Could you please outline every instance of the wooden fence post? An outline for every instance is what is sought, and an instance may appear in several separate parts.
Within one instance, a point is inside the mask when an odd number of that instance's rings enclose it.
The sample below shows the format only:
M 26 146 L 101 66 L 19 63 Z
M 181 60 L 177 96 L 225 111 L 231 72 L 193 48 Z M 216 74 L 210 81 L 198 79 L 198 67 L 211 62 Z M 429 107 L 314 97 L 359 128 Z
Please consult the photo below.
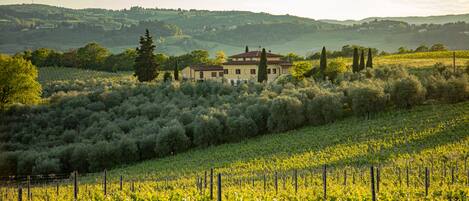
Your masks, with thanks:
M 406 183 L 407 189 L 409 186 L 409 182 L 410 184 L 409 179 L 409 168 L 410 167 L 406 166 Z
M 204 189 L 208 188 L 207 187 L 207 171 L 204 171 Z
M 78 188 L 77 175 L 78 175 L 76 170 L 75 172 L 74 170 L 74 199 L 75 201 L 78 200 Z
M 220 201 L 222 200 L 222 180 L 221 173 L 218 173 L 218 179 L 217 184 L 218 182 L 217 196 L 217 200 Z
M 344 173 L 344 186 L 347 186 L 347 171 L 345 168 Z
M 30 186 L 31 182 L 31 178 L 28 174 L 27 179 L 27 200 L 30 201 L 31 199 L 30 194 L 31 196 L 31 191 Z
M 298 189 L 298 172 L 296 168 L 294 171 L 294 181 L 295 193 L 297 193 Z
M 121 192 L 123 189 L 123 177 L 122 174 L 120 177 L 119 188 Z
M 276 195 L 278 192 L 278 174 L 279 173 L 275 172 L 274 185 L 275 185 Z
M 375 167 L 371 166 L 370 171 L 370 177 L 371 187 L 372 201 L 376 201 L 376 195 L 374 181 L 375 180 L 374 177 L 374 168 Z
M 213 200 L 213 168 L 211 168 L 210 171 L 210 199 Z
M 59 195 L 59 182 L 57 182 L 56 185 L 56 197 L 60 196 Z
M 323 199 L 326 201 L 327 199 L 327 168 L 325 164 L 323 167 Z
M 107 194 L 107 171 L 105 168 L 104 172 L 103 183 L 103 191 L 105 197 Z
M 20 184 L 18 187 L 18 201 L 22 201 L 22 188 Z
M 266 192 L 266 184 L 267 186 L 266 180 L 266 176 L 264 173 L 263 177 L 264 187 L 264 192 Z
M 454 184 L 455 182 L 455 177 L 454 173 L 455 171 L 454 167 L 451 167 L 451 184 Z
M 428 192 L 430 185 L 430 179 L 429 170 L 426 166 L 425 171 L 425 194 L 426 198 L 428 196 Z

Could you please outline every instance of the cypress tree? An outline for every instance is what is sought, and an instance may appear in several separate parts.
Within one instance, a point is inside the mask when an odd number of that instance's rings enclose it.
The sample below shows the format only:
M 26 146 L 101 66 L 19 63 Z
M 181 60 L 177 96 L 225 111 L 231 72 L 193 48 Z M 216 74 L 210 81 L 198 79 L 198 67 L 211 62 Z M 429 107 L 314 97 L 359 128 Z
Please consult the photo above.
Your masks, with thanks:
M 152 37 L 147 29 L 144 36 L 140 37 L 140 47 L 136 49 L 137 51 L 137 56 L 135 60 L 135 67 L 134 65 L 135 72 L 134 76 L 136 76 L 140 82 L 149 82 L 157 78 L 158 74 L 158 68 L 159 66 L 155 59 L 154 51 L 156 47 L 153 43 Z
M 356 48 L 354 48 L 353 61 L 352 67 L 352 71 L 355 73 L 359 71 L 359 60 L 358 49 Z
M 175 60 L 174 73 L 174 79 L 175 81 L 179 81 L 179 73 L 178 66 L 178 62 L 179 61 Z
M 365 57 L 364 50 L 362 50 L 361 53 L 360 61 L 359 68 L 360 66 L 359 71 L 361 71 L 365 69 Z
M 325 73 L 327 66 L 327 57 L 326 53 L 327 55 L 326 49 L 324 46 L 321 53 L 320 62 L 320 73 L 323 79 L 325 79 Z
M 368 51 L 368 56 L 366 66 L 368 68 L 373 68 L 373 61 L 371 48 L 369 48 Z
M 268 77 L 267 76 L 267 60 L 266 51 L 264 47 L 262 50 L 259 66 L 258 73 L 258 82 L 263 83 L 261 82 L 267 81 Z
M 246 45 L 245 50 L 246 53 L 249 52 L 249 47 L 247 46 Z

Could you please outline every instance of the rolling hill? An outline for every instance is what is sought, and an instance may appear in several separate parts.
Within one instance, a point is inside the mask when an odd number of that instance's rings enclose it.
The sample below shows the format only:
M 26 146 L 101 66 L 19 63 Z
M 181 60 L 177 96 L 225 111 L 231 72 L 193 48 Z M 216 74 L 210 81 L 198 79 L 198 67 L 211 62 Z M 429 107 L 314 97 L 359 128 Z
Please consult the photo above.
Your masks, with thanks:
M 114 52 L 119 52 L 127 48 L 135 48 L 139 37 L 145 28 L 149 28 L 157 40 L 158 51 L 172 55 L 182 54 L 197 49 L 205 49 L 213 53 L 219 50 L 223 50 L 228 54 L 235 54 L 243 50 L 245 45 L 256 47 L 263 46 L 275 52 L 284 53 L 293 52 L 303 55 L 319 50 L 322 46 L 326 46 L 330 49 L 339 49 L 346 44 L 354 44 L 373 47 L 386 51 L 393 51 L 402 46 L 413 48 L 422 44 L 430 45 L 436 43 L 444 43 L 452 49 L 467 49 L 469 42 L 469 27 L 465 22 L 446 24 L 447 22 L 466 21 L 468 15 L 396 18 L 370 18 L 360 21 L 350 21 L 342 22 L 326 20 L 317 20 L 287 15 L 273 15 L 266 13 L 257 13 L 242 11 L 218 11 L 167 9 L 152 9 L 137 7 L 121 10 L 89 9 L 73 9 L 34 4 L 23 4 L 21 5 L 6 5 L 0 6 L 0 52 L 11 54 L 28 49 L 34 49 L 42 47 L 52 48 L 64 51 L 82 46 L 87 43 L 94 41 L 102 44 Z

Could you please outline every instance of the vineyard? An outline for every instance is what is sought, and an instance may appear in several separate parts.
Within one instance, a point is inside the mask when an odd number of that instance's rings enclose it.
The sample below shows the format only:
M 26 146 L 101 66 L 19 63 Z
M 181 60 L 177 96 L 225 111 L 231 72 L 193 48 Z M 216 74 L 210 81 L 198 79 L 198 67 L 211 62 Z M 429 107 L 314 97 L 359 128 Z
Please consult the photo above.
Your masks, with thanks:
M 117 73 L 113 73 L 101 71 L 88 70 L 84 69 L 71 68 L 59 67 L 40 67 L 39 70 L 39 82 L 42 84 L 48 83 L 54 81 L 59 81 L 82 80 L 96 79 L 109 78 L 119 78 L 128 77 L 133 74 L 131 72 Z
M 280 134 L 265 136 L 237 143 L 229 144 L 198 150 L 109 171 L 106 176 L 102 173 L 79 176 L 76 182 L 77 200 L 210 200 L 211 194 L 215 200 L 221 196 L 222 200 L 322 200 L 325 195 L 327 200 L 372 200 L 373 188 L 378 200 L 467 200 L 469 195 L 469 176 L 467 161 L 469 151 L 468 120 L 469 102 L 450 105 L 431 105 L 421 106 L 409 111 L 395 111 L 383 113 L 369 121 L 358 118 L 349 118 L 332 124 L 316 127 L 309 127 Z M 34 178 L 29 185 L 26 178 L 22 184 L 21 195 L 24 201 L 28 198 L 28 186 L 31 186 L 29 196 L 36 200 L 74 200 L 74 174 L 70 174 L 67 179 L 46 184 L 36 183 Z M 2 200 L 18 200 L 18 184 L 13 183 L 0 189 Z M 375 166 L 372 180 L 371 165 Z M 39 183 L 45 179 L 34 177 Z M 324 173 L 323 165 L 327 165 Z M 370 187 L 373 180 L 374 187 Z M 214 168 L 213 174 L 209 171 Z

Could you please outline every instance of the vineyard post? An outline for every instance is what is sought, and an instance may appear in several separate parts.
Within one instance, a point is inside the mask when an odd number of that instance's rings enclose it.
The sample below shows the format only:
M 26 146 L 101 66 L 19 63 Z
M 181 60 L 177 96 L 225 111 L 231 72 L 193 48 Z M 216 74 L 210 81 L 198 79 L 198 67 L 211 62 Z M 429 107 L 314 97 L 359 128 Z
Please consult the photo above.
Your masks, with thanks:
M 323 167 L 323 199 L 326 200 L 327 200 L 327 168 L 325 164 Z
M 255 179 L 253 175 L 252 180 L 252 186 L 254 189 L 255 185 Z
M 299 192 L 298 191 L 298 172 L 296 168 L 294 171 L 294 183 L 295 187 L 294 185 L 295 189 L 295 193 Z
M 123 189 L 123 177 L 122 174 L 120 177 L 119 188 L 121 192 Z
M 30 195 L 31 193 L 30 184 L 31 186 L 31 178 L 28 174 L 27 179 L 27 200 L 30 201 L 31 199 Z
M 426 166 L 425 171 L 425 195 L 427 198 L 428 194 L 428 190 L 430 185 L 429 170 Z
M 218 178 L 217 185 L 218 183 L 217 194 L 217 201 L 221 201 L 222 199 L 222 180 L 221 173 L 218 173 Z
M 410 167 L 406 166 L 406 186 L 409 187 L 409 168 Z
M 275 172 L 275 176 L 274 181 L 275 186 L 276 194 L 278 193 L 278 174 L 279 173 Z
M 283 187 L 284 191 L 286 188 L 286 179 L 287 179 L 285 175 L 282 176 Z
M 211 168 L 210 171 L 210 199 L 213 200 L 213 168 Z
M 348 170 L 344 169 L 344 186 L 347 186 L 347 171 Z
M 451 184 L 454 184 L 455 180 L 455 175 L 454 174 L 455 170 L 454 167 L 451 167 Z
M 105 197 L 107 194 L 107 171 L 105 168 L 104 172 L 103 183 L 103 191 Z
M 397 167 L 398 174 L 398 178 L 399 186 L 403 185 L 402 184 L 401 171 L 400 167 Z
M 266 192 L 266 177 L 265 172 L 263 176 L 264 188 L 264 192 Z
M 22 188 L 20 184 L 18 187 L 18 201 L 22 201 Z
M 59 182 L 57 182 L 56 185 L 56 195 L 58 198 L 59 194 Z
M 208 188 L 207 187 L 207 171 L 204 171 L 204 189 Z
M 376 195 L 374 181 L 375 180 L 374 177 L 374 168 L 375 167 L 371 166 L 370 171 L 370 177 L 371 187 L 372 201 L 376 201 Z
M 131 192 L 134 192 L 135 191 L 134 180 L 131 181 L 131 187 L 130 185 Z
M 78 175 L 76 170 L 75 172 L 74 170 L 74 200 L 76 201 L 78 198 L 78 190 L 77 175 Z

